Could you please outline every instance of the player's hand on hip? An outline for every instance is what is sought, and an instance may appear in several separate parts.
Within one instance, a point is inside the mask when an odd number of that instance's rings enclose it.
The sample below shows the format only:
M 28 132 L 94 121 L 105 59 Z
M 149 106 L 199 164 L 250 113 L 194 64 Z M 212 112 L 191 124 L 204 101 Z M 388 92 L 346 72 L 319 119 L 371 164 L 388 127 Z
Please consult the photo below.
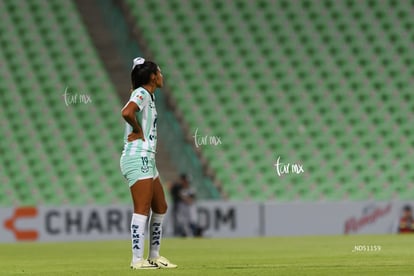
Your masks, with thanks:
M 145 139 L 142 132 L 137 133 L 133 132 L 131 132 L 128 136 L 127 138 L 128 142 L 131 142 L 135 140 L 140 139 L 144 141 L 145 141 Z

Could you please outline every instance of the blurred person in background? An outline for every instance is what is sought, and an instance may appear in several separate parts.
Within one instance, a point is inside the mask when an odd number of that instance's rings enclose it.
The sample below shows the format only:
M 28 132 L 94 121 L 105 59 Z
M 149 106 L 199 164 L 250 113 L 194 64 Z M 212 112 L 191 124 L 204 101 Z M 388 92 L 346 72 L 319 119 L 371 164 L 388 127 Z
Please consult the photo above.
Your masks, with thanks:
M 195 236 L 198 237 L 202 235 L 201 228 L 197 225 L 195 204 L 196 196 L 195 190 L 190 186 L 190 180 L 187 174 L 182 173 L 180 177 L 171 187 L 170 192 L 172 197 L 173 203 L 173 211 L 174 233 L 175 236 L 187 237 L 191 237 Z
M 414 233 L 414 221 L 412 213 L 412 209 L 410 205 L 406 205 L 403 207 L 402 214 L 402 215 L 399 220 L 398 229 L 398 233 Z

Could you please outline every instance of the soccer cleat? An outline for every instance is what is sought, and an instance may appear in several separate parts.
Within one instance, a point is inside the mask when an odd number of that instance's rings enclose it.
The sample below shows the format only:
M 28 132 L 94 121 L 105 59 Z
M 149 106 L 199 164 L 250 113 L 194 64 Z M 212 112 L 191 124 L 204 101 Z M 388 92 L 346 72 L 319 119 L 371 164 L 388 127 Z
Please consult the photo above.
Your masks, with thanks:
M 172 263 L 167 259 L 164 257 L 160 256 L 156 258 L 149 258 L 148 261 L 151 264 L 155 265 L 160 268 L 164 269 L 165 267 L 166 269 L 173 268 L 177 268 L 177 265 Z
M 152 264 L 147 260 L 140 260 L 134 263 L 131 262 L 131 266 L 130 264 L 131 269 L 159 269 L 158 265 Z

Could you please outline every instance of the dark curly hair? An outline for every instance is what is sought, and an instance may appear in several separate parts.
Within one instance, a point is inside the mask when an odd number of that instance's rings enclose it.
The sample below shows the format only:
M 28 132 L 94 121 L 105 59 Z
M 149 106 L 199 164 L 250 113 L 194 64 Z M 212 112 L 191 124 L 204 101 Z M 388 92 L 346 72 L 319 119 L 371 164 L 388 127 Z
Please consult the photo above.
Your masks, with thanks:
M 149 83 L 151 74 L 156 74 L 158 70 L 158 65 L 155 63 L 151 61 L 145 61 L 143 64 L 135 65 L 131 73 L 131 77 L 132 87 L 134 90 L 137 88 Z

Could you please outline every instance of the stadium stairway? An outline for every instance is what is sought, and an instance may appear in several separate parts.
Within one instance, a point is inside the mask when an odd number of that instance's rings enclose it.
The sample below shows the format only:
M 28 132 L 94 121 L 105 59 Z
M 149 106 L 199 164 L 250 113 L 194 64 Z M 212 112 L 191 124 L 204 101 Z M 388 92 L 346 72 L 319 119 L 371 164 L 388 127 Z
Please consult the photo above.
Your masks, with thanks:
M 174 164 L 177 169 L 176 172 L 184 172 L 190 174 L 193 180 L 192 185 L 197 191 L 197 197 L 201 199 L 216 199 L 222 196 L 206 170 L 203 162 L 192 148 L 193 140 L 188 141 L 184 135 L 185 131 L 178 109 L 174 108 L 169 85 L 173 80 L 165 79 L 164 88 L 157 91 L 157 108 L 160 118 L 158 125 L 158 132 L 163 141 L 161 145 L 160 151 L 166 150 L 174 161 Z M 144 40 L 142 35 L 136 27 L 132 24 L 131 17 L 125 9 L 126 7 L 122 1 L 101 0 L 99 3 L 99 8 L 102 12 L 107 22 L 108 30 L 114 35 L 119 52 L 123 55 L 129 69 L 130 67 L 130 61 L 139 54 L 148 58 L 153 58 L 152 52 Z M 163 158 L 157 158 L 160 165 L 162 166 Z M 164 68 L 164 61 L 159 61 L 161 67 Z

